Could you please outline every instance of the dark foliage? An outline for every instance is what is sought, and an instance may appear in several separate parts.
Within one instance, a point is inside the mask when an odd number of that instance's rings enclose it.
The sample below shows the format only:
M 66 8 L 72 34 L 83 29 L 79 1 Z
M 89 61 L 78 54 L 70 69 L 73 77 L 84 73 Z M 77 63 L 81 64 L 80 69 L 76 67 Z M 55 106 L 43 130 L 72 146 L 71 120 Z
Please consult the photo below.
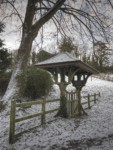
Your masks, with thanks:
M 4 73 L 0 74 L 0 95 L 4 94 L 6 90 L 11 76 L 11 72 L 7 72 L 9 73 Z
M 42 70 L 35 68 L 29 68 L 25 70 L 20 78 L 20 89 L 22 96 L 31 98 L 35 99 L 36 98 L 40 98 L 40 97 L 45 95 L 51 90 L 52 84 L 52 82 L 53 84 L 52 79 L 49 73 L 43 70 Z
M 37 54 L 37 58 L 38 62 L 40 62 L 50 58 L 54 56 L 56 54 L 52 54 L 46 51 L 42 50 Z
M 10 53 L 8 53 L 8 50 L 4 48 L 1 48 L 0 51 L 0 73 L 4 73 L 11 64 L 11 60 Z
M 75 42 L 74 39 L 70 38 L 63 38 L 59 46 L 59 47 L 60 52 L 69 52 L 69 53 L 73 52 L 73 55 L 74 53 L 77 58 L 79 56 L 78 47 L 73 43 Z
M 7 49 L 5 48 L 3 48 L 3 46 L 4 44 L 2 39 L 0 39 L 0 73 L 4 73 L 11 63 L 11 59 L 10 54 L 9 54 Z M 0 33 L 4 31 L 3 28 L 4 30 L 4 24 L 0 22 Z

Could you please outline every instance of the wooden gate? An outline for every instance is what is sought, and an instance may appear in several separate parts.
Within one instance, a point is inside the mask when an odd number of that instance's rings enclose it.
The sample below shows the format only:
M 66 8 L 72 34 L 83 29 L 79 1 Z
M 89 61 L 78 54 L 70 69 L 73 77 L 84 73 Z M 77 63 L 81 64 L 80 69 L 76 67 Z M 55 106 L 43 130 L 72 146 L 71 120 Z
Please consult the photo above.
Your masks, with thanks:
M 67 92 L 66 90 L 65 95 L 67 99 L 67 110 L 69 117 L 73 117 L 78 114 L 79 114 L 78 105 L 77 93 L 75 92 Z M 96 104 L 97 99 L 98 101 L 98 97 L 100 97 L 100 91 L 99 93 L 95 94 L 97 93 L 91 94 L 89 94 L 85 96 L 81 96 L 81 105 L 84 106 L 84 105 L 87 107 L 84 108 L 83 106 L 83 109 L 89 109 L 95 104 Z
M 76 96 L 76 92 L 67 92 L 66 90 L 65 95 L 67 99 L 67 110 L 69 117 L 74 117 L 74 115 L 78 112 L 77 108 L 78 109 L 77 105 L 78 107 L 78 102 Z

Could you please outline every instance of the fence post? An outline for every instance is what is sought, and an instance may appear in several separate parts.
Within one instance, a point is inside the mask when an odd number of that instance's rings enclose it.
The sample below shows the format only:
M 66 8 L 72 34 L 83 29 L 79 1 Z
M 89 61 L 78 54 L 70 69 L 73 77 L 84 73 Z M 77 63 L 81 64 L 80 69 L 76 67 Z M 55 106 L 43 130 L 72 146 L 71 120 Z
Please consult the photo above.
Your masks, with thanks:
M 15 137 L 15 116 L 16 106 L 16 102 L 14 99 L 12 102 L 11 100 L 11 105 L 10 118 L 10 127 L 9 131 L 10 129 L 9 134 L 9 143 L 12 144 L 14 143 Z
M 88 93 L 88 107 L 90 110 L 90 95 Z
M 45 124 L 45 111 L 46 99 L 43 99 L 42 106 L 42 112 L 41 121 L 41 125 Z
M 94 93 L 94 102 L 96 105 L 96 93 Z
M 99 95 L 100 98 L 100 91 L 98 95 Z

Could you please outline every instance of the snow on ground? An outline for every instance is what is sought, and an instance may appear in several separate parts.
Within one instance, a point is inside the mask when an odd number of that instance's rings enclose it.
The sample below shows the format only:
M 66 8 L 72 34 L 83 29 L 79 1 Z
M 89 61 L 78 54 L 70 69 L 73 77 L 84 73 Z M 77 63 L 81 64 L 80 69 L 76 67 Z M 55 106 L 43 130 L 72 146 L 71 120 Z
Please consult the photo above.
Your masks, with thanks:
M 94 77 L 105 80 L 109 81 L 113 81 L 113 74 L 109 73 L 99 73 L 98 75 L 94 75 Z
M 35 128 L 35 129 L 23 134 L 17 138 L 15 144 L 11 145 L 8 144 L 8 137 L 9 125 L 8 120 L 9 122 L 9 116 L 4 113 L 6 112 L 2 112 L 0 115 L 0 150 L 113 150 L 113 82 L 106 81 L 94 78 L 89 78 L 87 83 L 83 90 L 82 94 L 84 95 L 95 93 L 93 92 L 98 93 L 100 90 L 101 96 L 98 102 L 91 109 L 87 111 L 88 115 L 89 116 L 83 116 L 80 118 L 62 119 L 64 118 L 56 118 L 56 120 L 43 126 Z M 40 118 L 39 118 L 32 120 L 31 124 L 31 121 L 26 121 L 16 126 L 16 130 L 17 132 L 21 129 L 19 128 L 25 129 L 29 126 L 33 124 L 34 126 L 38 123 Z M 53 118 L 53 117 L 52 113 L 48 118 Z M 55 103 L 54 108 L 57 104 L 57 108 L 60 105 Z M 52 97 L 56 98 L 55 97 L 52 91 Z M 48 106 L 46 107 L 50 107 L 52 106 Z

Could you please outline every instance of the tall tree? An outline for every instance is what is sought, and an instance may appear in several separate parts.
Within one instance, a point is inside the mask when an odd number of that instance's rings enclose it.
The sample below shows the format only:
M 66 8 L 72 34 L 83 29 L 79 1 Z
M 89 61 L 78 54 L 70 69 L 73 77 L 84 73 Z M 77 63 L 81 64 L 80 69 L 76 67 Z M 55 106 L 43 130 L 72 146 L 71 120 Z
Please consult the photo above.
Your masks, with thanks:
M 60 52 L 66 52 L 73 53 L 73 56 L 74 54 L 77 58 L 79 56 L 78 47 L 75 43 L 74 45 L 74 39 L 73 39 L 69 37 L 67 38 L 63 38 L 59 45 L 59 48 Z
M 99 67 L 102 67 L 110 65 L 109 64 L 109 57 L 111 53 L 110 47 L 109 49 L 106 44 L 106 43 L 99 41 L 95 43 L 94 44 L 94 52 L 93 57 L 95 58 L 93 58 L 95 62 L 96 62 Z
M 18 51 L 18 53 L 17 64 L 16 64 L 10 81 L 6 92 L 2 100 L 5 103 L 12 99 L 16 99 L 19 93 L 18 79 L 21 74 L 26 67 L 28 62 L 33 42 L 39 33 L 41 28 L 51 19 L 52 23 L 53 22 L 57 29 L 57 33 L 59 33 L 67 37 L 68 33 L 71 33 L 75 31 L 79 34 L 84 33 L 89 39 L 90 40 L 94 41 L 96 37 L 95 34 L 98 33 L 98 35 L 107 39 L 106 33 L 107 31 L 108 25 L 110 28 L 110 24 L 106 23 L 105 21 L 106 17 L 103 12 L 100 12 L 101 3 L 104 3 L 104 1 L 99 2 L 95 0 L 75 0 L 77 1 L 71 0 L 53 0 L 55 1 L 47 0 L 28 0 L 26 6 L 25 14 L 20 14 L 20 10 L 16 6 L 16 2 L 20 2 L 22 1 L 12 0 L 2 0 L 1 3 L 1 9 L 4 4 L 7 8 L 9 5 L 13 8 L 8 10 L 12 12 L 7 13 L 10 14 L 9 16 L 12 16 L 16 14 L 19 18 L 22 24 L 22 35 L 20 45 Z M 112 4 L 110 0 L 104 0 L 107 1 L 112 7 Z M 8 16 L 4 18 L 4 19 L 8 17 Z

